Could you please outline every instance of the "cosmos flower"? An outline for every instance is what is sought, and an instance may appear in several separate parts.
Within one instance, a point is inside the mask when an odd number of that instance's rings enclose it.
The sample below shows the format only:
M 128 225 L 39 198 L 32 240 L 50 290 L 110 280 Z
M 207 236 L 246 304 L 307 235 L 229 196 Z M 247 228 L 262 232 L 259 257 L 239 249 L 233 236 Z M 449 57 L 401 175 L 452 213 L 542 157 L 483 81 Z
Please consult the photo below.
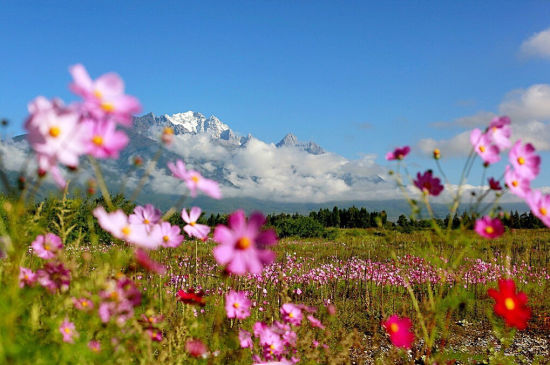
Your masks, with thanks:
M 57 252 L 63 248 L 63 244 L 60 237 L 52 233 L 48 233 L 45 235 L 41 235 L 37 236 L 35 240 L 30 244 L 33 249 L 33 253 L 37 256 L 43 259 L 49 260 L 55 257 Z
M 146 251 L 139 248 L 137 248 L 135 252 L 135 258 L 137 263 L 148 271 L 153 272 L 160 275 L 164 275 L 166 272 L 166 267 L 150 258 Z
M 488 179 L 489 188 L 492 190 L 497 191 L 498 191 L 502 190 L 502 186 L 501 186 L 499 181 L 494 179 L 493 177 L 492 177 Z
M 20 267 L 19 282 L 20 289 L 26 286 L 33 286 L 37 279 L 36 273 L 34 273 L 31 269 L 23 267 Z
M 525 179 L 532 180 L 539 174 L 541 161 L 540 156 L 535 153 L 535 149 L 533 145 L 529 143 L 525 144 L 522 144 L 521 140 L 518 140 L 511 149 L 509 155 L 509 160 L 517 174 Z
M 185 348 L 189 355 L 196 358 L 206 356 L 206 355 L 208 351 L 206 346 L 201 340 L 197 339 L 192 339 L 194 340 L 188 340 L 185 345 Z
M 310 323 L 311 326 L 315 328 L 325 329 L 325 327 L 321 322 L 320 320 L 316 318 L 312 315 L 308 315 L 307 318 Z
M 40 285 L 48 290 L 52 294 L 59 290 L 62 292 L 68 291 L 71 279 L 71 272 L 61 263 L 47 262 L 42 269 L 37 270 L 36 274 L 37 280 Z
M 161 216 L 162 214 L 160 210 L 155 208 L 152 204 L 148 204 L 144 206 L 136 206 L 134 209 L 133 214 L 130 215 L 128 219 L 131 224 L 136 225 L 144 225 L 149 233 L 153 226 L 160 222 Z
M 168 222 L 162 222 L 158 224 L 160 229 L 160 233 L 162 240 L 161 245 L 164 247 L 168 247 L 172 248 L 177 247 L 181 244 L 184 239 L 183 235 L 180 234 L 181 228 L 176 225 L 172 225 Z
M 293 325 L 298 326 L 300 325 L 303 317 L 302 312 L 299 307 L 295 305 L 290 303 L 286 303 L 281 306 L 280 311 L 283 320 L 287 323 L 289 323 Z
M 505 182 L 509 190 L 514 194 L 524 199 L 525 199 L 531 190 L 530 185 L 530 180 L 517 173 L 517 172 L 507 164 L 505 172 Z
M 200 173 L 194 170 L 187 170 L 182 160 L 178 160 L 175 164 L 170 161 L 167 165 L 175 177 L 179 178 L 185 182 L 190 192 L 191 197 L 197 197 L 197 189 L 203 192 L 207 195 L 215 199 L 221 199 L 222 195 L 218 183 L 212 180 L 204 178 Z
M 230 215 L 228 219 L 229 227 L 222 225 L 217 226 L 214 233 L 214 240 L 219 243 L 214 249 L 214 256 L 219 265 L 224 266 L 227 271 L 238 275 L 242 275 L 246 273 L 259 274 L 262 270 L 264 266 L 273 262 L 275 255 L 273 251 L 266 249 L 267 246 L 275 244 L 277 241 L 274 230 L 260 230 L 265 223 L 265 217 L 260 213 L 252 213 L 247 223 L 244 212 L 245 211 L 239 210 Z
M 432 170 L 428 170 L 423 174 L 417 172 L 417 178 L 414 182 L 415 186 L 421 190 L 425 194 L 436 196 L 442 192 L 444 188 L 441 184 L 440 179 L 432 176 Z
M 177 293 L 178 297 L 178 300 L 184 303 L 189 304 L 196 304 L 202 306 L 204 306 L 206 303 L 205 299 L 203 298 L 204 294 L 202 291 L 196 292 L 191 288 L 186 291 L 180 289 Z
M 92 351 L 96 353 L 99 353 L 101 350 L 101 345 L 99 341 L 95 340 L 92 340 L 88 342 L 88 348 Z
M 383 326 L 386 330 L 390 337 L 390 340 L 394 346 L 399 347 L 406 348 L 410 349 L 414 340 L 414 334 L 411 330 L 412 326 L 411 320 L 406 317 L 401 318 L 396 315 L 391 315 L 384 323 L 383 321 Z
M 94 304 L 90 299 L 83 297 L 81 298 L 73 298 L 73 303 L 76 309 L 83 311 L 88 311 L 93 310 L 94 306 Z
M 475 151 L 482 159 L 486 163 L 490 164 L 498 162 L 500 159 L 500 152 L 499 148 L 495 145 L 493 145 L 491 139 L 487 134 L 483 134 L 481 130 L 477 128 L 471 131 L 470 137 L 470 141 Z
M 499 237 L 504 234 L 504 227 L 501 221 L 497 218 L 492 218 L 489 216 L 484 216 L 483 218 L 477 219 L 475 225 L 474 229 L 479 235 L 488 239 L 494 239 Z
M 239 336 L 239 341 L 241 348 L 252 348 L 253 346 L 253 342 L 251 337 L 251 333 L 247 331 L 241 329 L 240 328 L 238 338 Z
M 403 147 L 394 149 L 394 151 L 391 151 L 386 154 L 386 160 L 402 160 L 408 155 L 410 151 L 410 147 L 409 146 L 405 146 Z
M 74 339 L 78 334 L 75 329 L 75 327 L 74 323 L 69 321 L 66 317 L 63 322 L 61 324 L 59 328 L 59 330 L 63 337 L 63 341 L 69 343 L 74 343 Z
M 184 231 L 191 237 L 195 237 L 202 240 L 205 239 L 210 231 L 210 227 L 206 225 L 198 224 L 197 222 L 202 212 L 199 207 L 192 207 L 188 214 L 185 208 L 182 210 L 181 217 L 187 224 L 184 228 Z
M 227 317 L 228 318 L 245 319 L 250 316 L 250 307 L 251 303 L 247 296 L 246 292 L 238 292 L 231 290 L 225 295 L 225 306 Z
M 515 282 L 510 279 L 500 279 L 498 283 L 499 289 L 498 291 L 492 288 L 488 290 L 488 295 L 495 300 L 494 309 L 495 313 L 505 319 L 506 326 L 515 327 L 520 330 L 527 328 L 527 322 L 531 316 L 531 311 L 527 304 L 528 299 L 525 293 L 522 292 L 516 293 L 516 289 Z
M 87 127 L 90 131 L 87 141 L 86 146 L 87 153 L 97 158 L 113 158 L 115 159 L 119 157 L 119 152 L 127 146 L 129 139 L 124 132 L 116 130 L 116 125 L 114 121 L 101 121 L 97 122 L 90 120 L 88 120 L 82 123 L 89 125 Z
M 547 227 L 550 227 L 550 194 L 544 194 L 538 190 L 532 190 L 526 197 L 526 201 L 534 215 L 538 217 Z
M 501 150 L 508 149 L 511 145 L 510 137 L 511 135 L 511 128 L 510 126 L 511 122 L 509 117 L 505 116 L 496 117 L 491 121 L 487 130 L 487 134 L 494 145 L 495 145 Z
M 123 81 L 116 73 L 108 73 L 101 76 L 97 80 L 92 80 L 84 66 L 78 63 L 77 65 L 71 66 L 69 70 L 73 78 L 73 82 L 68 86 L 72 91 L 83 98 L 84 102 L 82 107 L 87 114 L 97 120 L 111 119 L 124 125 L 131 126 L 132 120 L 132 115 L 141 112 L 141 105 L 137 99 L 124 93 L 125 86 Z
M 103 323 L 108 323 L 113 316 L 117 323 L 121 325 L 134 315 L 134 307 L 139 306 L 142 300 L 142 296 L 141 293 L 133 281 L 123 275 L 119 275 L 117 279 L 111 279 L 106 282 L 104 290 L 100 291 L 99 295 L 102 301 L 99 306 L 98 311 L 99 316 Z

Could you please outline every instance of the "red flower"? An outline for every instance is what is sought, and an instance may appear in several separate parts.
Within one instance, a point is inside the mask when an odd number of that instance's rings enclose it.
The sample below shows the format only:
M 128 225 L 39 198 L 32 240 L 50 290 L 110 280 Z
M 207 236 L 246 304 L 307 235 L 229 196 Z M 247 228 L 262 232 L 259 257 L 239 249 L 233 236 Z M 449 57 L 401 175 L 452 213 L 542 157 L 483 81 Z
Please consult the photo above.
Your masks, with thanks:
M 188 291 L 180 290 L 177 293 L 178 297 L 179 296 L 178 300 L 182 301 L 183 303 L 190 304 L 197 304 L 203 307 L 206 303 L 204 297 L 203 299 L 204 294 L 202 291 L 195 293 L 194 289 L 190 288 Z
M 515 282 L 510 279 L 500 279 L 498 283 L 499 287 L 499 291 L 492 289 L 488 289 L 488 295 L 495 299 L 494 312 L 505 319 L 506 325 L 521 330 L 526 329 L 527 323 L 531 316 L 531 310 L 527 305 L 527 298 L 526 294 L 522 292 L 516 293 L 516 289 Z
M 423 174 L 417 172 L 417 178 L 414 182 L 414 185 L 420 189 L 423 193 L 435 196 L 439 195 L 443 190 L 444 188 L 439 178 L 433 176 L 432 170 L 428 170 Z
M 397 347 L 407 348 L 407 349 L 411 348 L 413 342 L 415 337 L 412 331 L 412 324 L 410 319 L 406 317 L 401 318 L 396 315 L 392 315 L 384 322 L 382 324 L 388 334 L 393 345 Z
M 195 340 L 188 340 L 185 345 L 186 351 L 193 357 L 203 357 L 207 352 L 208 351 L 206 347 L 202 341 L 197 339 L 193 339 Z
M 499 181 L 491 177 L 488 181 L 490 189 L 493 190 L 498 191 L 502 190 L 502 188 Z

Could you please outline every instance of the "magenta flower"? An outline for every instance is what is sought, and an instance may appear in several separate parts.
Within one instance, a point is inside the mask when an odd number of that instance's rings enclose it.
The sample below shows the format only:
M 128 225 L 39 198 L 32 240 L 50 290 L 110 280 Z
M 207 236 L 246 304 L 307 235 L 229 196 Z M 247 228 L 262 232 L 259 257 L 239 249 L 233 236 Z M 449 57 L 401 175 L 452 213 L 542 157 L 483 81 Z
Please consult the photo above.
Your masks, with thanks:
M 37 278 L 36 274 L 32 270 L 28 268 L 20 267 L 19 282 L 20 289 L 26 286 L 32 286 L 36 282 Z
M 191 237 L 195 237 L 199 239 L 204 240 L 208 235 L 210 231 L 210 227 L 206 225 L 197 224 L 197 220 L 198 220 L 202 212 L 199 207 L 192 207 L 189 213 L 184 209 L 182 211 L 181 216 L 184 221 L 189 224 L 184 227 L 184 231 Z
M 298 326 L 300 325 L 303 317 L 302 312 L 299 307 L 295 305 L 290 303 L 286 303 L 281 306 L 280 311 L 283 320 L 287 323 L 289 323 L 293 325 Z
M 170 161 L 167 165 L 175 177 L 179 178 L 185 182 L 190 192 L 191 197 L 197 197 L 197 190 L 200 190 L 209 196 L 215 199 L 221 199 L 222 195 L 218 183 L 212 180 L 204 178 L 199 172 L 192 170 L 187 170 L 182 160 L 178 160 L 175 164 Z
M 93 210 L 93 214 L 98 220 L 98 222 L 102 228 L 117 238 L 133 244 L 137 246 L 149 249 L 156 249 L 161 244 L 162 238 L 160 235 L 160 229 L 157 225 L 152 227 L 151 232 L 147 232 L 146 225 L 142 224 L 131 224 L 127 216 L 122 210 L 118 210 L 112 213 L 107 213 L 104 208 L 100 206 Z
M 91 116 L 95 119 L 100 120 L 111 118 L 116 121 L 127 126 L 131 126 L 132 120 L 132 115 L 140 112 L 141 106 L 137 99 L 124 93 L 124 83 L 120 77 L 114 73 L 108 73 L 101 76 L 94 82 L 82 64 L 73 65 L 69 70 L 73 78 L 73 82 L 69 86 L 72 91 L 84 99 L 83 109 Z
M 139 248 L 137 248 L 135 252 L 135 258 L 137 263 L 148 271 L 153 272 L 160 275 L 164 275 L 166 272 L 166 267 L 150 258 L 146 251 Z
M 529 143 L 522 145 L 521 140 L 518 140 L 514 145 L 510 151 L 509 156 L 509 160 L 512 165 L 517 173 L 524 178 L 529 180 L 533 180 L 539 173 L 540 169 L 540 164 L 541 160 L 539 156 L 535 153 L 535 149 L 533 145 Z
M 489 216 L 485 216 L 476 220 L 474 229 L 479 235 L 488 239 L 494 239 L 499 237 L 504 234 L 504 227 L 501 221 L 497 218 L 492 218 Z
M 40 235 L 36 237 L 35 241 L 32 242 L 31 245 L 33 249 L 33 253 L 37 256 L 43 259 L 49 260 L 55 257 L 57 252 L 63 248 L 63 244 L 58 236 L 52 233 L 48 233 L 45 235 Z
M 403 146 L 405 147 L 397 148 L 393 151 L 388 152 L 386 155 L 386 160 L 402 160 L 408 155 L 410 151 L 410 147 L 408 146 Z
M 193 357 L 197 358 L 199 357 L 203 357 L 207 355 L 208 350 L 206 346 L 201 340 L 197 339 L 192 339 L 194 340 L 188 340 L 185 345 L 185 348 L 188 353 Z
M 106 283 L 105 290 L 101 291 L 99 295 L 102 301 L 98 309 L 98 313 L 103 323 L 107 323 L 112 317 L 115 317 L 117 323 L 121 325 L 134 315 L 134 307 L 141 305 L 141 293 L 137 288 L 133 281 L 125 277 L 121 277 L 116 280 L 110 280 Z
M 471 131 L 470 137 L 470 141 L 476 153 L 481 157 L 484 162 L 489 164 L 498 162 L 500 159 L 500 152 L 499 148 L 491 143 L 492 142 L 490 138 L 487 134 L 483 134 L 481 130 L 477 128 Z
M 238 334 L 240 346 L 242 348 L 252 348 L 253 346 L 253 342 L 251 337 L 251 333 L 247 331 L 240 329 Z
M 145 330 L 145 331 L 151 340 L 155 342 L 161 342 L 163 338 L 163 336 L 162 331 L 156 328 L 152 327 Z
M 508 165 L 507 164 L 505 174 L 505 181 L 508 188 L 512 193 L 522 198 L 526 198 L 531 191 L 530 186 L 530 180 L 517 173 L 517 172 Z
M 397 347 L 407 348 L 407 349 L 411 348 L 412 343 L 414 340 L 414 333 L 411 332 L 412 324 L 410 319 L 406 317 L 401 318 L 396 315 L 391 315 L 383 324 L 384 329 L 385 327 L 387 333 L 390 335 L 390 339 L 393 345 Z
M 185 237 L 179 233 L 181 233 L 181 228 L 176 225 L 172 225 L 168 222 L 162 222 L 158 225 L 160 228 L 160 233 L 162 240 L 161 245 L 164 247 L 170 247 L 172 248 L 177 247 L 181 244 Z
M 307 318 L 309 321 L 311 326 L 315 328 L 325 329 L 325 327 L 321 322 L 320 320 L 316 318 L 312 315 L 308 315 Z
M 99 341 L 95 340 L 92 340 L 88 342 L 88 348 L 92 351 L 96 353 L 99 353 L 101 350 L 101 345 Z
M 499 181 L 491 177 L 488 180 L 489 187 L 491 190 L 498 191 L 502 190 L 502 186 L 501 186 Z
M 489 125 L 487 133 L 492 143 L 502 150 L 509 148 L 511 144 L 510 138 L 511 134 L 510 122 L 511 124 L 510 118 L 506 116 L 501 116 L 493 119 Z
M 88 129 L 91 131 L 87 141 L 87 153 L 97 158 L 118 158 L 120 150 L 126 147 L 129 141 L 128 137 L 124 132 L 116 130 L 116 125 L 114 121 L 101 121 L 97 122 L 90 120 L 83 122 L 88 125 Z
M 66 318 L 65 318 L 63 322 L 61 324 L 59 328 L 59 330 L 63 337 L 63 341 L 69 343 L 74 343 L 74 339 L 78 334 L 75 329 L 75 325 Z
M 83 297 L 81 298 L 73 298 L 73 303 L 76 309 L 83 311 L 88 311 L 93 310 L 94 306 L 94 304 L 90 299 Z
M 284 342 L 282 340 L 279 334 L 278 334 L 269 328 L 264 328 L 260 333 L 259 338 L 260 336 L 259 342 L 263 349 L 263 355 L 266 359 L 270 360 L 279 356 L 283 354 L 285 350 Z
M 40 285 L 48 290 L 52 294 L 59 290 L 62 292 L 66 292 L 69 288 L 70 283 L 71 279 L 71 272 L 61 263 L 47 262 L 42 269 L 37 270 L 36 274 L 37 280 Z
M 534 215 L 538 217 L 547 227 L 550 227 L 550 195 L 544 194 L 540 191 L 536 190 L 532 190 L 526 197 L 526 201 Z
M 147 231 L 150 231 L 152 227 L 156 224 L 160 222 L 162 212 L 150 204 L 144 206 L 136 206 L 133 213 L 129 217 L 129 222 L 133 225 L 144 225 L 147 229 Z
M 275 259 L 275 253 L 265 248 L 278 242 L 274 230 L 260 230 L 265 223 L 265 217 L 260 213 L 253 213 L 247 223 L 244 212 L 245 211 L 239 210 L 230 215 L 228 219 L 229 227 L 222 225 L 217 226 L 214 233 L 214 240 L 219 243 L 214 249 L 214 256 L 219 265 L 225 266 L 226 271 L 239 275 L 242 275 L 248 272 L 254 274 L 259 274 L 263 269 L 264 265 L 270 264 Z
M 248 298 L 246 292 L 237 292 L 230 290 L 225 297 L 225 306 L 227 317 L 228 318 L 245 319 L 250 316 L 250 308 L 251 302 Z
M 444 188 L 440 183 L 440 179 L 432 176 L 432 170 L 428 170 L 423 174 L 417 172 L 417 178 L 414 182 L 415 186 L 419 188 L 423 193 L 435 196 L 439 195 Z

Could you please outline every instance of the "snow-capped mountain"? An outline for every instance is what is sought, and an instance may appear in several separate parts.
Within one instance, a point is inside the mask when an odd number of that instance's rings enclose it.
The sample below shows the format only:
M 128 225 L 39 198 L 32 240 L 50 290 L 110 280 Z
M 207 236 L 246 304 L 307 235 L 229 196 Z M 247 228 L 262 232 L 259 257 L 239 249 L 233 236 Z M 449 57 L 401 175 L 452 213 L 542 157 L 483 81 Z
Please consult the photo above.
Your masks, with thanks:
M 298 148 L 305 151 L 316 155 L 326 153 L 320 146 L 313 142 L 299 142 L 296 136 L 292 133 L 288 133 L 281 141 L 276 144 L 277 147 L 289 147 Z

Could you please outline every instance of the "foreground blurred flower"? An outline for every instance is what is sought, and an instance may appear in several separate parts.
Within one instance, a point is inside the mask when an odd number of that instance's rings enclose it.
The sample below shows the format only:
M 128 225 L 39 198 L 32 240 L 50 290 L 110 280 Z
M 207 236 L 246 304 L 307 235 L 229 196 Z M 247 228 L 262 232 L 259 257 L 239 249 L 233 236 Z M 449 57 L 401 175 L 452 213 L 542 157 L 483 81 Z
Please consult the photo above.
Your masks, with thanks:
M 206 303 L 205 299 L 203 298 L 204 294 L 202 291 L 197 292 L 197 294 L 191 287 L 189 290 L 185 291 L 180 289 L 177 293 L 178 297 L 179 297 L 178 300 L 184 303 L 189 304 L 197 304 L 203 307 Z
M 72 91 L 84 99 L 83 109 L 88 114 L 98 120 L 103 120 L 107 118 L 111 118 L 116 121 L 130 127 L 132 121 L 132 115 L 141 111 L 141 106 L 137 98 L 124 94 L 124 82 L 117 74 L 113 73 L 104 74 L 94 81 L 90 77 L 83 65 L 78 64 L 73 66 L 69 69 L 74 81 L 69 86 Z
M 172 225 L 168 222 L 162 222 L 157 226 L 159 226 L 162 239 L 161 245 L 164 247 L 168 247 L 172 248 L 177 247 L 181 244 L 184 239 L 183 235 L 181 235 L 181 228 L 176 225 Z
M 147 229 L 148 233 L 154 225 L 160 222 L 161 216 L 162 214 L 160 210 L 156 208 L 151 204 L 147 204 L 145 207 L 141 206 L 136 206 L 134 209 L 133 214 L 130 215 L 128 219 L 129 222 L 134 225 L 144 225 Z
M 470 141 L 475 151 L 482 159 L 486 163 L 490 164 L 498 162 L 500 159 L 500 151 L 498 147 L 492 144 L 490 137 L 486 134 L 482 133 L 483 132 L 477 128 L 471 131 L 470 137 Z
M 490 123 L 488 128 L 487 133 L 492 143 L 494 144 L 501 150 L 508 149 L 511 145 L 510 137 L 511 135 L 511 130 L 510 126 L 511 122 L 509 117 L 505 116 L 501 116 L 493 119 Z
M 519 176 L 523 177 L 525 179 L 531 180 L 535 178 L 539 173 L 540 169 L 540 164 L 541 160 L 539 156 L 535 153 L 535 149 L 533 145 L 529 143 L 523 145 L 520 139 L 514 145 L 510 151 L 509 156 L 509 160 L 512 165 Z
M 436 196 L 442 192 L 444 188 L 441 184 L 439 178 L 432 176 L 432 170 L 428 170 L 423 174 L 417 172 L 417 178 L 414 182 L 415 186 L 421 190 L 425 194 Z
M 116 125 L 114 121 L 104 121 L 96 122 L 89 120 L 84 122 L 88 127 L 90 134 L 87 141 L 87 153 L 97 158 L 118 158 L 120 150 L 124 149 L 130 140 L 124 132 L 116 130 Z
M 251 302 L 248 298 L 245 292 L 238 292 L 231 290 L 225 295 L 225 306 L 227 317 L 228 318 L 245 319 L 250 316 L 250 308 Z
M 387 153 L 386 156 L 386 160 L 402 160 L 408 155 L 410 151 L 410 147 L 408 146 L 403 146 L 405 147 L 397 148 L 393 151 Z
M 192 170 L 187 170 L 182 160 L 178 160 L 175 164 L 170 161 L 167 165 L 175 177 L 179 178 L 185 182 L 190 192 L 191 197 L 197 197 L 197 190 L 200 190 L 209 196 L 215 199 L 221 199 L 222 195 L 218 183 L 212 180 L 204 178 L 199 172 Z
M 139 248 L 137 248 L 135 252 L 135 258 L 137 263 L 148 271 L 156 273 L 163 276 L 166 272 L 166 267 L 150 258 L 146 251 Z
M 19 282 L 20 289 L 26 286 L 33 286 L 37 279 L 36 274 L 32 270 L 28 268 L 20 267 Z
M 230 215 L 228 219 L 229 228 L 223 225 L 217 226 L 214 233 L 214 240 L 219 243 L 214 249 L 214 256 L 219 265 L 224 266 L 227 271 L 238 275 L 242 275 L 246 273 L 258 274 L 262 271 L 264 266 L 273 262 L 275 255 L 273 251 L 266 249 L 267 246 L 275 244 L 277 240 L 275 232 L 272 230 L 260 230 L 265 223 L 265 217 L 259 212 L 252 213 L 247 223 L 244 211 L 238 210 Z
M 512 168 L 507 164 L 505 174 L 505 181 L 508 188 L 512 193 L 524 199 L 525 199 L 530 192 L 530 180 L 525 178 L 519 174 Z
M 480 236 L 490 239 L 494 239 L 499 237 L 504 234 L 504 227 L 501 221 L 497 218 L 492 218 L 489 216 L 484 216 L 476 221 L 474 229 Z
M 316 318 L 312 315 L 308 315 L 307 318 L 310 323 L 311 326 L 315 328 L 325 329 L 325 327 L 320 320 Z
M 390 337 L 392 344 L 397 347 L 407 348 L 407 349 L 411 348 L 412 344 L 414 340 L 414 333 L 411 332 L 412 324 L 410 319 L 406 317 L 401 318 L 396 315 L 391 315 L 384 323 L 383 321 L 383 326 L 386 330 Z
M 206 356 L 207 352 L 208 351 L 206 346 L 201 340 L 195 339 L 193 340 L 188 340 L 185 345 L 185 348 L 188 353 L 193 357 L 197 358 Z
M 247 331 L 240 329 L 239 331 L 238 338 L 239 336 L 239 341 L 241 348 L 252 348 L 253 346 L 253 342 L 251 337 L 251 333 Z
M 290 303 L 286 303 L 281 306 L 280 311 L 282 318 L 284 321 L 293 325 L 298 326 L 300 325 L 303 317 L 302 312 L 299 307 L 295 305 Z
M 95 340 L 92 340 L 88 342 L 88 348 L 94 352 L 99 353 L 101 350 L 101 346 L 100 342 Z
M 100 291 L 99 295 L 102 300 L 101 304 L 99 306 L 98 313 L 103 323 L 107 323 L 112 317 L 115 317 L 117 323 L 121 325 L 134 315 L 134 307 L 141 305 L 141 293 L 137 288 L 134 282 L 130 279 L 124 276 L 120 276 L 117 280 L 112 279 L 106 282 L 104 291 Z
M 94 304 L 90 299 L 86 298 L 82 297 L 84 298 L 73 298 L 73 303 L 76 309 L 83 311 L 88 311 L 93 310 L 94 306 Z
M 538 190 L 532 190 L 526 197 L 526 201 L 531 210 L 535 216 L 539 218 L 547 227 L 550 227 L 550 194 L 544 194 Z
M 499 290 L 491 289 L 488 290 L 488 295 L 495 300 L 494 310 L 496 314 L 504 318 L 507 326 L 516 328 L 523 331 L 527 326 L 527 322 L 531 316 L 531 311 L 527 304 L 527 298 L 526 294 L 522 292 L 516 293 L 516 289 L 515 282 L 510 279 L 500 279 L 498 283 Z
M 43 287 L 47 289 L 52 294 L 59 290 L 62 292 L 68 291 L 71 279 L 71 272 L 61 263 L 47 262 L 42 269 L 37 270 L 36 274 L 38 283 Z
M 157 329 L 158 328 L 150 327 L 152 328 L 147 328 L 145 331 L 151 340 L 155 342 L 161 342 L 163 338 L 163 335 L 161 330 Z
M 75 329 L 75 325 L 66 318 L 65 318 L 63 322 L 61 324 L 59 328 L 59 330 L 61 333 L 63 337 L 63 341 L 69 343 L 74 343 L 74 339 L 72 339 L 78 335 L 78 334 Z
M 45 235 L 40 235 L 36 237 L 35 241 L 33 241 L 31 245 L 33 249 L 33 253 L 37 256 L 44 259 L 48 260 L 54 258 L 57 252 L 63 248 L 63 244 L 58 236 L 52 233 L 48 233 Z
M 197 224 L 197 220 L 198 220 L 202 212 L 199 207 L 192 207 L 188 214 L 185 208 L 182 210 L 181 215 L 182 219 L 188 224 L 184 227 L 184 231 L 191 237 L 195 237 L 202 240 L 205 239 L 210 231 L 210 227 L 206 225 Z

